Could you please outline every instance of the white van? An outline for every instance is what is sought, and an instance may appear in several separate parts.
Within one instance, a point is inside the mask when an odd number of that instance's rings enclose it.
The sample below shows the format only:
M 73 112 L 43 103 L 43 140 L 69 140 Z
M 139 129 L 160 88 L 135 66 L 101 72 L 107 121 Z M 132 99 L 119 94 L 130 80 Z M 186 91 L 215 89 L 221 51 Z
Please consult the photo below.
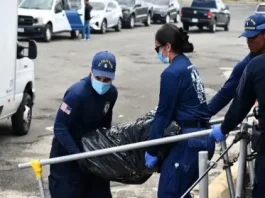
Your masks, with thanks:
M 17 40 L 18 17 L 17 13 L 18 1 L 10 1 L 2 12 L 0 12 L 0 25 L 5 26 L 5 30 L 0 32 L 0 54 L 2 55 L 0 59 L 0 77 L 1 81 L 0 86 L 0 119 L 11 117 L 12 123 L 12 130 L 15 135 L 24 135 L 28 133 L 31 123 L 32 111 L 35 95 L 34 81 L 35 77 L 35 71 L 33 59 L 37 58 L 37 46 L 35 41 L 24 41 L 22 46 Z
M 43 38 L 44 41 L 48 42 L 52 39 L 52 35 L 55 34 L 65 32 L 70 32 L 72 38 L 76 38 L 78 36 L 79 32 L 83 30 L 84 18 L 84 6 L 85 8 L 84 0 L 23 0 L 19 6 L 18 13 L 18 35 L 22 36 L 38 38 Z

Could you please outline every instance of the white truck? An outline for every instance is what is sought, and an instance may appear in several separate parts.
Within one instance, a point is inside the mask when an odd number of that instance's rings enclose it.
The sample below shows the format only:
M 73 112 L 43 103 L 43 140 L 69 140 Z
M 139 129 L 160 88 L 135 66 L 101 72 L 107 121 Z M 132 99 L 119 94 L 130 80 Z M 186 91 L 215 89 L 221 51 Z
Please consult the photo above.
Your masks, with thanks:
M 18 13 L 18 32 L 19 36 L 30 38 L 40 38 L 47 42 L 51 41 L 53 35 L 62 33 L 69 32 L 71 36 L 71 38 L 75 38 L 79 37 L 79 32 L 83 31 L 84 17 L 84 11 L 85 7 L 84 0 L 22 0 L 19 6 Z
M 28 133 L 31 123 L 32 115 L 32 111 L 35 95 L 34 83 L 35 75 L 34 64 L 33 59 L 37 58 L 37 46 L 35 41 L 31 40 L 22 42 L 27 46 L 21 45 L 18 41 L 17 31 L 18 25 L 18 1 L 11 1 L 5 6 L 7 6 L 3 12 L 0 12 L 0 22 L 5 28 L 0 31 L 0 81 L 1 79 L 0 88 L 0 119 L 11 117 L 12 125 L 12 131 L 14 135 L 25 135 Z

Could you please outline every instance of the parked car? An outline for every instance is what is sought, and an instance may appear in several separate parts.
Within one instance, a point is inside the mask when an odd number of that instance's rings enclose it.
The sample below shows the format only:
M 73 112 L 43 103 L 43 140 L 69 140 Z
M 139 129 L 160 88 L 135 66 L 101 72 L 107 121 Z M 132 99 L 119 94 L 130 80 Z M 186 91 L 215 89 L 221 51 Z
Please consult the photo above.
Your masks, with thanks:
M 265 3 L 261 3 L 257 5 L 255 12 L 255 14 L 265 14 Z
M 150 26 L 151 22 L 152 14 L 152 6 L 151 6 L 144 1 L 142 0 L 117 0 L 122 9 L 123 15 L 123 27 L 135 28 L 134 27 L 136 22 L 137 23 L 144 23 L 146 27 L 147 26 Z
M 91 16 L 92 18 L 90 21 L 90 25 L 92 30 L 97 31 L 101 31 L 99 32 L 103 34 L 106 33 L 107 29 L 109 28 L 113 28 L 117 31 L 121 31 L 122 25 L 122 10 L 117 1 L 113 0 L 90 0 L 89 2 L 90 4 L 93 8 L 91 12 Z
M 181 10 L 181 22 L 183 23 L 183 27 L 187 32 L 189 29 L 189 27 L 196 26 L 201 30 L 205 27 L 209 28 L 211 32 L 215 32 L 216 31 L 216 27 L 223 27 L 225 31 L 229 30 L 230 17 L 231 18 L 228 6 L 224 4 L 222 0 L 194 0 L 191 5 L 190 7 L 183 7 Z
M 180 6 L 177 0 L 146 0 L 149 2 L 153 4 L 154 6 L 153 15 L 152 19 L 154 23 L 158 22 L 159 21 L 165 23 L 169 23 L 171 19 L 176 23 L 179 21 L 180 17 Z

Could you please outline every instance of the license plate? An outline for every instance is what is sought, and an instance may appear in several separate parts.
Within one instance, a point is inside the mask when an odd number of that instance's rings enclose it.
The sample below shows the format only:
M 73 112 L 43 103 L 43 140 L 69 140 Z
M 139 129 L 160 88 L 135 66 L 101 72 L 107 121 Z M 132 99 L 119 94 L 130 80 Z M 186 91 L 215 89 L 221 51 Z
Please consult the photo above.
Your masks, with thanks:
M 193 23 L 197 23 L 198 21 L 198 19 L 197 18 L 193 18 L 192 21 Z
M 18 32 L 24 32 L 24 28 L 18 28 Z

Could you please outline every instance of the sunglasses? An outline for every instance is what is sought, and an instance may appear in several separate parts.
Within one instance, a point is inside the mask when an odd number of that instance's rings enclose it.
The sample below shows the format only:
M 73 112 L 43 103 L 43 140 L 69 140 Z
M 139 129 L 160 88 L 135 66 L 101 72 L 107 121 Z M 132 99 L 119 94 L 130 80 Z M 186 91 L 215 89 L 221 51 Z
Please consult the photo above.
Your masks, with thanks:
M 163 46 L 161 45 L 157 46 L 155 48 L 156 53 L 159 53 L 160 46 L 161 47 Z

